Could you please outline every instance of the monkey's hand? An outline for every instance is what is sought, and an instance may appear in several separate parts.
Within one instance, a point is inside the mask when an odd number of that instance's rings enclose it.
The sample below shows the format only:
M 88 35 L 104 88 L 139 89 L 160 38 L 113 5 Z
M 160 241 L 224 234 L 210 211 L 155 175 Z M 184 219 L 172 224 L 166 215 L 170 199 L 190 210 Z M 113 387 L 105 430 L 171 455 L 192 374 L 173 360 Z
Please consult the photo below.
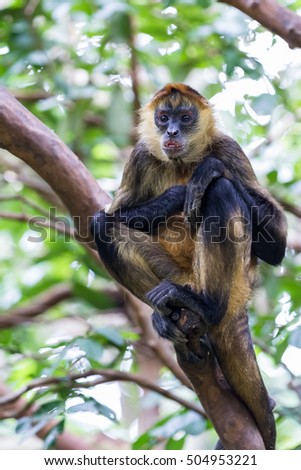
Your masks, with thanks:
M 174 321 L 169 316 L 164 316 L 158 312 L 154 311 L 152 315 L 152 320 L 153 328 L 158 332 L 159 336 L 172 342 L 176 347 L 181 349 L 188 341 L 185 337 L 183 333 L 177 327 Z
M 167 280 L 164 280 L 158 285 L 146 294 L 146 296 L 151 306 L 157 311 L 164 315 L 170 316 L 177 315 L 177 310 L 184 308 L 192 311 L 200 315 L 203 321 L 207 323 L 206 319 L 205 319 L 202 299 L 188 287 L 182 286 L 171 282 Z
M 206 190 L 212 181 L 220 177 L 224 176 L 225 171 L 225 167 L 222 161 L 210 156 L 202 161 L 197 167 L 187 185 L 186 194 L 186 198 L 184 204 L 184 212 L 186 219 L 194 230 L 197 230 L 198 221 L 201 222 L 199 218 L 202 200 Z

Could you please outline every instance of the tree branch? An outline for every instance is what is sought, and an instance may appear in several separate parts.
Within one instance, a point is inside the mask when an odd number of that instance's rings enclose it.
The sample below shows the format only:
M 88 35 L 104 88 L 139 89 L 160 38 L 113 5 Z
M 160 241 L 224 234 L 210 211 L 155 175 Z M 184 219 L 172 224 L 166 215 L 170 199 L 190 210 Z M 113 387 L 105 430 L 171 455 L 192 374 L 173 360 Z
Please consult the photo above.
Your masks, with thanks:
M 278 198 L 276 198 L 281 205 L 285 211 L 289 212 L 298 218 L 301 218 L 301 208 L 298 206 Z
M 83 373 L 71 374 L 69 376 L 57 377 L 50 377 L 34 380 L 22 388 L 17 392 L 0 397 L 0 407 L 8 405 L 20 399 L 21 396 L 29 391 L 39 388 L 53 386 L 57 385 L 74 387 L 79 388 L 89 388 L 101 384 L 116 381 L 122 381 L 135 383 L 142 388 L 146 388 L 180 404 L 181 406 L 194 411 L 203 417 L 207 417 L 200 406 L 175 395 L 174 393 L 164 389 L 147 379 L 134 374 L 108 369 L 91 369 Z M 90 381 L 77 381 L 92 376 L 99 376 L 95 379 Z
M 292 48 L 301 47 L 301 18 L 297 14 L 281 5 L 276 0 L 218 0 L 222 3 L 225 3 L 238 9 L 258 22 L 272 32 L 278 35 L 286 41 L 291 49 Z
M 7 150 L 25 162 L 39 174 L 52 188 L 60 198 L 72 216 L 76 227 L 79 239 L 86 242 L 91 240 L 89 229 L 89 219 L 96 211 L 110 202 L 110 198 L 99 186 L 87 169 L 74 153 L 53 133 L 38 119 L 22 105 L 4 88 L 0 87 L 0 147 Z
M 56 219 L 50 220 L 43 216 L 33 216 L 28 214 L 20 213 L 16 213 L 4 212 L 0 211 L 0 218 L 9 220 L 13 220 L 28 223 L 26 224 L 32 223 L 36 226 L 53 229 L 62 234 L 67 235 L 71 238 L 75 237 L 72 229 L 65 224 L 63 226 L 59 225 L 60 221 L 56 222 Z
M 4 315 L 0 315 L 0 329 L 14 327 L 19 324 L 27 321 L 31 321 L 35 317 L 43 313 L 50 308 L 64 300 L 71 298 L 73 296 L 73 292 L 71 286 L 67 284 L 60 284 L 53 288 L 52 288 L 45 292 L 35 300 L 31 300 L 30 305 L 14 308 Z
M 54 95 L 43 90 L 28 91 L 20 90 L 13 90 L 12 93 L 15 98 L 19 101 L 26 103 L 33 103 L 53 97 Z
M 138 116 L 138 111 L 141 105 L 140 102 L 139 90 L 138 69 L 137 53 L 135 45 L 135 19 L 131 16 L 129 19 L 130 30 L 129 39 L 129 46 L 131 50 L 131 67 L 130 72 L 132 83 L 132 88 L 134 96 L 133 105 L 134 129 L 136 129 L 139 121 Z

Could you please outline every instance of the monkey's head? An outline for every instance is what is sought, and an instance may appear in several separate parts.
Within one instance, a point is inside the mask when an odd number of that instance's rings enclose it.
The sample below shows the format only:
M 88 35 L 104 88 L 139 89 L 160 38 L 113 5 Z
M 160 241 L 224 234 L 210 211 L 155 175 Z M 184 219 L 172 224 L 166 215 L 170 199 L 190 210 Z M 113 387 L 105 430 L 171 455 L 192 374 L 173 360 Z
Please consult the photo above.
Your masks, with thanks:
M 139 130 L 140 138 L 147 146 L 150 152 L 159 160 L 187 164 L 199 161 L 210 142 L 215 132 L 215 123 L 211 107 L 207 100 L 195 90 L 188 86 L 180 83 L 170 83 L 156 93 L 152 100 L 144 107 L 140 111 L 140 121 Z

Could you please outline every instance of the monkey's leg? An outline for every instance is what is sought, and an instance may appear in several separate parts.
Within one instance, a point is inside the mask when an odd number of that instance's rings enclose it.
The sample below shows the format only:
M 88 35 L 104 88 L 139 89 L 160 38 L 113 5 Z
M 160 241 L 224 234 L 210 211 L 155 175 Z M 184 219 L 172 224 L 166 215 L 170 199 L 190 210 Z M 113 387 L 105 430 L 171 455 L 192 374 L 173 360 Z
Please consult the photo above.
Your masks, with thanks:
M 182 271 L 164 249 L 161 248 L 159 244 L 153 241 L 150 236 L 145 233 L 132 229 L 121 223 L 114 216 L 108 215 L 102 211 L 94 216 L 91 228 L 100 257 L 107 269 L 114 279 L 143 301 L 147 300 L 145 296 L 146 292 L 158 285 L 162 279 L 168 278 L 176 280 L 180 280 L 183 275 Z
M 224 178 L 220 178 L 211 184 L 205 194 L 202 203 L 201 210 L 204 220 L 200 234 L 201 242 L 198 246 L 199 254 L 196 258 L 196 279 L 201 269 L 199 281 L 205 299 L 209 298 L 217 305 L 217 310 L 211 314 L 218 319 L 209 328 L 208 335 L 221 368 L 230 386 L 246 405 L 252 414 L 261 433 L 267 449 L 273 449 L 275 445 L 275 425 L 271 407 L 271 403 L 260 373 L 253 348 L 248 322 L 246 307 L 252 287 L 253 269 L 251 255 L 251 236 L 250 213 L 244 201 L 236 190 L 232 182 Z

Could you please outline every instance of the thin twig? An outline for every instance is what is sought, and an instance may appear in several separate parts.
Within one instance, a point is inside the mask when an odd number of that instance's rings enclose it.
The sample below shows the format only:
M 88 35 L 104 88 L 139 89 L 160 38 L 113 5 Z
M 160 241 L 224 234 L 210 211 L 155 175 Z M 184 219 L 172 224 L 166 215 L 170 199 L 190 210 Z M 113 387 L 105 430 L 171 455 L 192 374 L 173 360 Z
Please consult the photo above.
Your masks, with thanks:
M 116 381 L 124 381 L 134 383 L 142 388 L 148 389 L 178 403 L 184 407 L 192 410 L 196 412 L 200 415 L 205 418 L 206 416 L 204 412 L 200 406 L 175 395 L 174 393 L 164 389 L 147 379 L 130 373 L 109 369 L 92 369 L 83 373 L 73 374 L 61 377 L 50 377 L 34 380 L 19 390 L 18 392 L 0 397 L 0 406 L 7 405 L 16 401 L 24 394 L 34 389 L 53 386 L 66 386 L 80 388 L 87 388 L 94 387 L 99 384 Z M 85 382 L 81 380 L 93 376 L 100 376 L 96 379 Z
M 36 226 L 47 228 L 52 228 L 58 232 L 68 236 L 74 238 L 74 231 L 69 227 L 65 223 L 63 227 L 58 224 L 62 221 L 53 219 L 53 221 L 47 220 L 45 216 L 33 216 L 28 214 L 20 213 L 16 213 L 6 212 L 0 211 L 0 218 L 9 220 L 13 220 L 28 223 L 26 224 L 32 223 Z

